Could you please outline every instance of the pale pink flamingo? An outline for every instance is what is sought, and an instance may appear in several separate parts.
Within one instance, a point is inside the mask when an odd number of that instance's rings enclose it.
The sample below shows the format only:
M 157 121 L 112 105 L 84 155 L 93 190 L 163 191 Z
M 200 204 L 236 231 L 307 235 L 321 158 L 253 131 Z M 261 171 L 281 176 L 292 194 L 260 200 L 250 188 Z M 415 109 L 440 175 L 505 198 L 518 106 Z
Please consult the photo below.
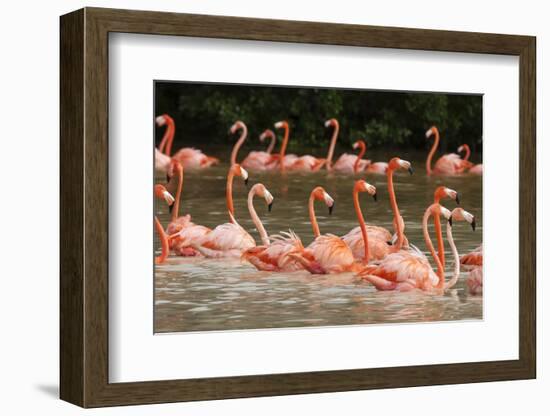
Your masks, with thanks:
M 332 170 L 340 173 L 351 174 L 356 174 L 365 170 L 368 165 L 370 164 L 370 160 L 366 160 L 362 159 L 366 151 L 366 143 L 362 140 L 358 140 L 352 145 L 353 149 L 359 149 L 359 153 L 357 155 L 353 154 L 345 153 L 341 155 L 332 167 Z
M 388 168 L 388 163 L 384 162 L 372 162 L 368 161 L 371 162 L 366 166 L 364 170 L 366 173 L 375 174 L 387 174 Z M 359 166 L 358 162 L 356 162 L 355 171 L 357 172 L 359 168 Z M 365 149 L 366 151 L 366 144 L 363 142 Z
M 440 137 L 437 127 L 433 126 L 426 132 L 426 138 L 430 138 L 433 134 L 435 136 L 433 144 L 426 161 L 426 170 L 428 175 L 436 174 L 437 175 L 446 175 L 450 176 L 464 173 L 470 162 L 464 162 L 458 154 L 453 153 L 444 155 L 437 160 L 433 169 L 431 168 L 432 159 L 439 145 Z
M 304 249 L 301 240 L 292 232 L 279 234 L 269 237 L 253 206 L 252 199 L 255 196 L 264 197 L 268 205 L 268 209 L 271 210 L 273 198 L 267 190 L 262 184 L 255 184 L 249 193 L 248 200 L 248 206 L 251 217 L 260 235 L 263 245 L 250 248 L 242 253 L 241 259 L 248 261 L 259 270 L 263 271 L 282 272 L 280 271 L 290 272 L 303 270 L 303 266 L 288 254 Z
M 362 180 L 356 180 L 353 190 L 353 195 L 354 207 L 360 224 L 341 238 L 351 248 L 355 260 L 360 260 L 366 263 L 371 260 L 379 260 L 387 256 L 391 251 L 390 241 L 392 237 L 389 231 L 381 227 L 370 225 L 366 225 L 364 219 L 359 202 L 359 192 L 368 192 L 376 201 L 376 188 Z M 364 245 L 367 240 L 368 246 Z
M 468 144 L 463 144 L 456 150 L 459 154 L 463 152 L 464 150 L 465 154 L 463 160 L 469 163 L 468 168 L 468 173 L 470 173 L 478 175 L 482 175 L 483 173 L 483 165 L 481 164 L 477 164 L 475 165 L 469 161 L 469 157 L 471 153 L 470 148 Z
M 440 204 L 441 199 L 448 198 L 455 200 L 458 205 L 460 203 L 459 198 L 458 192 L 444 186 L 438 186 L 434 192 L 434 203 Z M 438 247 L 438 255 L 440 259 L 441 264 L 444 269 L 445 265 L 445 254 L 443 238 L 441 233 L 441 229 L 440 216 L 434 215 L 433 218 L 436 231 L 438 233 L 437 237 Z
M 166 153 L 166 149 L 168 142 L 171 149 L 171 143 L 173 139 L 175 131 L 175 125 L 172 118 L 170 116 L 166 115 L 160 117 L 167 117 L 171 121 L 166 123 L 167 127 L 164 133 L 158 148 L 155 147 L 155 170 L 162 172 L 167 172 L 171 159 L 171 157 Z M 157 124 L 159 123 L 157 120 Z
M 340 238 L 334 235 L 330 234 L 321 235 L 315 213 L 314 206 L 315 200 L 324 201 L 329 208 L 329 214 L 331 213 L 334 205 L 334 201 L 326 191 L 321 187 L 317 187 L 311 192 L 308 206 L 310 219 L 312 226 L 315 239 L 308 247 L 300 251 L 289 253 L 290 257 L 298 261 L 308 271 L 313 274 L 328 274 L 357 271 L 360 266 L 355 261 L 353 253 L 346 243 Z
M 276 135 L 272 130 L 268 129 L 261 134 L 259 138 L 262 143 L 264 142 L 266 138 L 270 138 L 270 142 L 266 151 L 251 151 L 247 156 L 242 162 L 241 165 L 246 169 L 254 170 L 258 171 L 271 170 L 270 165 L 271 160 L 272 162 L 272 152 L 276 142 Z
M 172 158 L 179 161 L 185 169 L 200 169 L 209 167 L 215 164 L 219 163 L 219 159 L 205 155 L 202 151 L 194 148 L 182 148 L 173 156 L 171 156 L 171 152 L 175 131 L 175 123 L 172 117 L 166 114 L 156 117 L 156 122 L 158 126 L 162 126 L 166 125 L 167 127 L 163 141 L 166 139 L 165 143 L 161 142 L 159 151 Z
M 436 253 L 430 238 L 428 230 L 428 220 L 431 215 L 443 215 L 447 220 L 451 219 L 451 212 L 438 204 L 431 204 L 424 213 L 422 224 L 425 242 L 437 266 L 437 274 L 432 268 L 426 256 L 415 251 L 401 250 L 390 254 L 375 265 L 367 265 L 359 272 L 358 276 L 374 285 L 379 290 L 409 291 L 416 289 L 428 292 L 440 292 L 451 288 L 457 281 L 459 274 L 458 267 L 455 267 L 455 273 L 451 281 L 445 282 L 444 270 Z M 447 237 L 454 254 L 456 248 L 452 239 L 451 222 L 449 220 L 447 230 Z M 457 259 L 458 263 L 458 254 L 456 254 Z
M 472 269 L 469 273 L 466 279 L 466 283 L 468 288 L 469 293 L 472 295 L 481 295 L 483 292 L 483 268 L 479 266 Z
M 238 164 L 233 164 L 229 170 L 226 189 L 226 199 L 230 221 L 229 223 L 222 224 L 209 231 L 200 238 L 190 242 L 192 247 L 197 250 L 206 257 L 218 258 L 227 257 L 240 257 L 243 251 L 256 246 L 255 240 L 246 230 L 237 223 L 234 216 L 234 208 L 232 194 L 232 184 L 234 176 L 242 176 L 246 183 L 249 174 Z

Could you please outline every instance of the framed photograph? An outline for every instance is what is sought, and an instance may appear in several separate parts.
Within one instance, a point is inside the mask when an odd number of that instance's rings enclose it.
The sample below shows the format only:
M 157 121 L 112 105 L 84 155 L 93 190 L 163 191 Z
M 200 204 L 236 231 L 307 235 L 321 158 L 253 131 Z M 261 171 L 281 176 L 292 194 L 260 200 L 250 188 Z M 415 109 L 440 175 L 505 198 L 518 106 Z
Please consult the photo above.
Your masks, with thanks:
M 535 37 L 90 8 L 84 8 L 61 17 L 61 352 L 61 399 L 85 407 L 92 407 L 523 379 L 536 377 L 535 140 Z

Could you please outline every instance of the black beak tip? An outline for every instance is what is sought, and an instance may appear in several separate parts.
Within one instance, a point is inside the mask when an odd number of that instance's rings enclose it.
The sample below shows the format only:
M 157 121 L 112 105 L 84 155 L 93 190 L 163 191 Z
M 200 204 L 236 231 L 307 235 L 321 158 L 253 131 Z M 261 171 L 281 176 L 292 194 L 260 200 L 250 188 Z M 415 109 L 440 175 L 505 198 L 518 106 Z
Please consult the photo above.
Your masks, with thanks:
M 331 216 L 334 208 L 334 204 L 328 207 L 329 216 L 330 214 Z
M 273 202 L 269 204 L 268 205 L 268 212 L 271 212 L 272 210 Z
M 247 178 L 245 180 L 244 178 L 244 183 L 247 187 L 248 185 L 248 183 L 249 179 Z
M 412 167 L 409 167 L 408 170 L 409 174 L 412 175 L 413 175 L 414 172 Z
M 471 225 L 472 229 L 472 231 L 475 231 L 476 225 L 475 217 L 472 221 Z
M 451 216 L 448 220 L 449 225 L 452 227 L 453 223 L 452 225 L 452 218 Z
M 372 196 L 375 202 L 377 201 L 377 195 L 375 192 Z
M 393 243 L 390 241 L 388 241 L 386 242 L 388 246 L 393 246 Z
M 460 202 L 459 195 L 457 192 L 455 200 L 458 206 L 459 204 L 460 206 Z
M 169 206 L 169 213 L 172 213 L 173 209 L 173 208 L 175 204 L 174 203 L 170 205 Z

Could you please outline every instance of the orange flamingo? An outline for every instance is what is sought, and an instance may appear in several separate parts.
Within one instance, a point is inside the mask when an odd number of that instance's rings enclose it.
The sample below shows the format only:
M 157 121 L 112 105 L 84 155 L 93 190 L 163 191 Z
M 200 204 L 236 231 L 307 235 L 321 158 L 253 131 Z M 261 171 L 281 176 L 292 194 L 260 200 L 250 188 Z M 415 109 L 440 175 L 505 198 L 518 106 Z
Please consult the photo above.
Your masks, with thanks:
M 454 199 L 458 205 L 459 203 L 459 197 L 458 192 L 444 186 L 438 186 L 434 192 L 434 203 L 439 204 L 442 199 L 447 198 Z M 438 234 L 437 236 L 438 248 L 438 255 L 440 259 L 440 262 L 443 268 L 445 267 L 445 255 L 444 244 L 441 229 L 440 217 L 436 215 L 433 216 L 435 229 Z
M 329 208 L 329 215 L 334 207 L 334 201 L 326 191 L 321 187 L 317 187 L 310 193 L 309 204 L 309 214 L 315 239 L 306 249 L 289 254 L 290 257 L 302 264 L 302 266 L 312 274 L 329 274 L 345 272 L 356 271 L 359 266 L 355 261 L 353 253 L 346 243 L 340 238 L 334 235 L 330 234 L 321 235 L 315 214 L 314 205 L 315 200 L 324 201 Z
M 437 127 L 433 126 L 426 132 L 426 138 L 430 138 L 433 134 L 435 136 L 433 144 L 426 161 L 426 170 L 428 175 L 436 174 L 437 175 L 448 175 L 450 176 L 464 173 L 470 162 L 464 162 L 458 154 L 453 153 L 444 155 L 437 160 L 433 169 L 431 167 L 432 159 L 439 145 L 440 137 Z
M 428 229 L 428 220 L 431 215 L 442 215 L 449 221 L 451 217 L 451 212 L 438 204 L 432 204 L 426 209 L 423 219 L 423 227 L 424 237 L 427 245 L 437 266 L 438 272 L 434 272 L 428 260 L 425 255 L 413 251 L 401 250 L 390 254 L 382 260 L 378 264 L 365 266 L 360 272 L 358 276 L 374 285 L 379 290 L 385 290 L 408 291 L 416 289 L 429 292 L 434 291 L 440 285 L 449 288 L 451 287 L 452 279 L 449 285 L 445 285 L 443 270 L 441 266 L 439 258 L 436 254 L 430 239 Z
M 190 242 L 191 246 L 197 250 L 206 257 L 220 258 L 223 257 L 240 257 L 243 251 L 256 246 L 255 240 L 252 237 L 243 227 L 238 224 L 234 216 L 234 208 L 232 194 L 232 184 L 234 176 L 242 176 L 246 184 L 248 177 L 248 173 L 239 164 L 233 164 L 230 169 L 228 175 L 226 189 L 226 200 L 230 222 L 219 225 L 214 229 L 207 232 L 202 237 Z
M 456 150 L 459 154 L 463 152 L 464 150 L 465 154 L 462 160 L 469 163 L 468 168 L 468 173 L 470 173 L 478 175 L 482 175 L 483 173 L 483 166 L 482 164 L 478 164 L 474 165 L 473 163 L 469 162 L 469 157 L 471 153 L 470 148 L 468 144 L 463 144 Z
M 282 170 L 287 170 L 305 172 L 314 172 L 319 171 L 324 164 L 325 160 L 308 155 L 304 155 L 298 157 L 294 155 L 286 155 L 285 158 L 285 164 Z M 285 133 L 285 137 L 288 143 L 288 123 L 282 122 L 287 124 L 282 126 L 284 128 L 286 127 Z M 281 152 L 283 152 L 283 148 L 281 146 Z M 284 151 L 286 153 L 286 145 Z
M 158 234 L 159 238 L 161 242 L 161 254 L 155 257 L 155 264 L 160 264 L 164 263 L 169 254 L 169 244 L 168 237 L 163 228 L 158 218 L 155 215 L 154 220 L 155 228 Z M 174 198 L 166 189 L 163 185 L 157 184 L 154 187 L 154 194 L 157 198 L 165 200 L 168 206 L 172 206 L 174 202 Z
M 172 158 L 179 161 L 185 169 L 200 169 L 209 167 L 215 164 L 219 163 L 219 159 L 205 155 L 200 150 L 192 148 L 181 148 Z M 159 127 L 166 125 L 167 129 L 159 147 L 159 152 L 162 152 L 169 157 L 171 156 L 171 152 L 175 131 L 175 123 L 172 117 L 166 114 L 156 117 L 156 122 Z
M 272 130 L 268 129 L 261 134 L 259 138 L 262 143 L 264 142 L 266 138 L 270 137 L 270 142 L 266 151 L 251 151 L 247 156 L 242 162 L 241 165 L 246 169 L 261 171 L 264 170 L 270 170 L 270 163 L 272 155 L 272 152 L 276 142 L 276 135 Z
M 359 153 L 357 155 L 346 153 L 342 154 L 332 167 L 333 170 L 341 173 L 350 174 L 356 174 L 365 170 L 368 165 L 370 164 L 370 160 L 363 160 L 362 158 L 366 151 L 366 143 L 362 140 L 358 140 L 352 145 L 353 149 L 359 149 Z
M 294 162 L 298 159 L 298 155 L 292 154 L 286 155 L 286 150 L 288 145 L 289 137 L 289 127 L 288 122 L 283 120 L 278 122 L 274 125 L 275 129 L 284 129 L 284 134 L 279 153 L 280 154 L 272 155 L 270 161 L 268 162 L 267 169 L 280 169 L 281 172 L 284 172 L 291 167 Z
M 482 244 L 469 253 L 465 254 L 466 255 L 461 256 L 460 261 L 461 266 L 463 270 L 471 270 L 474 268 L 479 267 L 483 265 L 483 249 Z
M 353 198 L 355 211 L 360 224 L 341 238 L 351 248 L 355 260 L 360 260 L 366 263 L 371 260 L 379 260 L 385 257 L 390 253 L 391 247 L 389 243 L 392 237 L 389 231 L 381 227 L 369 225 L 366 225 L 364 219 L 359 202 L 359 192 L 368 192 L 376 201 L 376 188 L 362 180 L 356 180 L 353 190 Z M 367 246 L 364 245 L 367 240 Z
M 405 227 L 404 221 L 400 213 L 397 203 L 394 186 L 393 179 L 394 172 L 399 169 L 406 169 L 411 176 L 414 173 L 410 162 L 401 159 L 396 156 L 389 161 L 386 176 L 387 174 L 387 182 L 391 208 L 394 216 L 393 221 L 393 225 L 396 238 L 392 251 L 398 251 L 404 248 L 409 248 L 408 240 L 404 233 Z

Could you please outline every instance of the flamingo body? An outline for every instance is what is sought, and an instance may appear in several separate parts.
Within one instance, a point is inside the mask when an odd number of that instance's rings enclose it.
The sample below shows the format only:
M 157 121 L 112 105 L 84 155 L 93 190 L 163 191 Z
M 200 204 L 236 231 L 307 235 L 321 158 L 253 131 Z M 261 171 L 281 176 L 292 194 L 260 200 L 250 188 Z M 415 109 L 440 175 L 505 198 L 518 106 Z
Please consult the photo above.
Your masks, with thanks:
M 475 295 L 481 295 L 483 292 L 483 271 L 482 267 L 475 267 L 469 274 L 466 280 L 467 287 L 470 294 Z
M 155 170 L 161 172 L 167 172 L 169 166 L 171 161 L 171 158 L 167 155 L 163 153 L 156 148 L 155 149 Z
M 243 251 L 256 246 L 255 241 L 249 233 L 237 223 L 225 223 L 218 226 L 209 232 L 192 244 L 194 248 L 206 257 L 214 258 L 231 257 L 240 257 Z
M 317 158 L 310 155 L 305 155 L 297 158 L 291 165 L 286 168 L 291 171 L 310 172 L 314 172 L 319 171 L 326 161 L 325 159 Z
M 483 266 L 483 249 L 481 245 L 469 253 L 466 254 L 460 257 L 460 262 L 462 270 L 470 270 L 476 267 Z
M 387 230 L 378 226 L 366 225 L 368 237 L 369 259 L 366 261 L 375 260 L 379 260 L 385 257 L 390 253 L 391 247 L 392 246 L 387 243 L 391 241 L 392 237 L 391 233 Z M 364 260 L 364 242 L 360 226 L 357 226 L 341 238 L 351 249 L 355 259 L 360 260 Z
M 368 165 L 365 170 L 368 173 L 377 174 L 381 174 L 383 175 L 387 173 L 388 167 L 388 163 L 384 162 L 375 162 Z
M 347 174 L 352 174 L 364 171 L 370 163 L 370 160 L 360 159 L 357 169 L 357 172 L 355 170 L 355 165 L 357 161 L 358 156 L 354 154 L 344 153 L 337 160 L 332 167 L 334 171 Z
M 281 233 L 281 235 L 275 235 L 270 237 L 273 241 L 268 245 L 259 246 L 246 250 L 241 257 L 244 260 L 248 261 L 259 270 L 263 271 L 282 272 L 292 272 L 305 269 L 301 263 L 292 258 L 290 254 L 304 249 L 301 240 L 292 232 L 290 233 Z
M 474 174 L 479 175 L 483 175 L 483 166 L 482 164 L 479 164 L 475 165 L 471 168 L 470 168 L 468 172 Z
M 193 170 L 199 169 L 206 168 L 219 163 L 219 159 L 212 157 L 206 155 L 199 150 L 194 148 L 182 148 L 172 158 L 181 163 L 184 169 Z

